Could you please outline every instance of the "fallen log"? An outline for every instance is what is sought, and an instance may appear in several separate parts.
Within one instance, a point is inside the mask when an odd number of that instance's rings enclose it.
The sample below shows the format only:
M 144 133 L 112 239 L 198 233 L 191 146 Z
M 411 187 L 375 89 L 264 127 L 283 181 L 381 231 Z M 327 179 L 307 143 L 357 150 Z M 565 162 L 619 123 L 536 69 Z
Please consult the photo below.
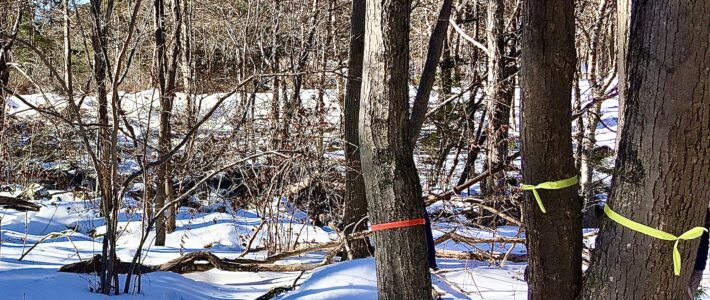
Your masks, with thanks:
M 343 243 L 340 241 L 334 241 L 325 243 L 304 245 L 291 250 L 286 251 L 270 256 L 263 261 L 268 262 L 273 262 L 289 257 L 300 255 L 300 254 L 318 251 L 329 250 L 342 245 Z M 346 239 L 347 242 L 353 241 L 353 240 L 365 238 L 370 236 L 374 233 L 368 230 L 352 234 L 347 236 Z
M 439 244 L 444 242 L 447 240 L 452 240 L 456 242 L 472 245 L 483 243 L 489 244 L 492 243 L 518 243 L 525 244 L 525 238 L 499 236 L 491 238 L 486 238 L 470 237 L 464 236 L 452 231 L 444 234 L 435 240 L 435 244 Z
M 527 256 L 519 254 L 508 254 L 506 258 L 506 253 L 493 253 L 486 251 L 476 249 L 472 251 L 458 251 L 438 249 L 436 252 L 436 256 L 440 258 L 448 258 L 464 260 L 479 260 L 484 261 L 495 260 L 497 261 L 505 259 L 512 262 L 523 262 L 527 261 Z
M 17 198 L 4 196 L 0 196 L 0 207 L 4 208 L 13 209 L 19 211 L 38 211 L 42 207 L 35 203 Z
M 304 178 L 298 182 L 292 184 L 286 187 L 285 188 L 284 198 L 293 199 L 300 193 L 311 186 L 314 180 L 318 177 L 318 172 L 312 175 Z
M 332 259 L 343 248 L 343 242 L 340 245 L 333 248 L 320 263 L 284 264 L 276 264 L 269 261 L 238 258 L 232 259 L 220 258 L 210 252 L 201 251 L 187 254 L 159 265 L 145 265 L 137 263 L 138 268 L 132 268 L 132 263 L 117 261 L 115 269 L 120 274 L 143 274 L 158 271 L 167 271 L 182 274 L 207 271 L 215 268 L 220 270 L 227 271 L 256 272 L 285 272 L 308 271 L 331 263 Z M 95 273 L 101 266 L 101 255 L 95 255 L 92 259 L 69 264 L 61 267 L 58 272 L 79 273 Z
M 220 258 L 212 253 L 203 251 L 189 253 L 159 265 L 149 265 L 137 264 L 132 274 L 144 274 L 159 271 L 173 272 L 183 274 L 207 271 L 213 269 L 227 271 L 254 272 L 289 272 L 308 271 L 331 263 L 332 259 L 344 246 L 343 241 L 334 241 L 325 243 L 306 245 L 268 257 L 264 260 L 259 260 L 239 258 Z M 471 260 L 501 260 L 505 258 L 505 254 L 492 253 L 479 250 L 467 252 L 444 250 L 436 250 L 437 257 Z M 436 240 L 437 244 L 449 239 L 459 242 L 470 244 L 483 243 L 524 243 L 524 238 L 499 237 L 491 238 L 478 238 L 466 237 L 450 231 Z M 61 267 L 58 272 L 90 274 L 97 272 L 101 266 L 101 255 L 95 255 L 92 259 L 68 264 Z M 331 251 L 320 263 L 277 264 L 276 262 L 283 259 L 305 253 L 326 250 Z M 128 274 L 131 269 L 131 263 L 118 260 L 115 268 L 119 274 Z M 347 240 L 351 240 L 368 237 L 374 233 L 370 231 L 365 231 L 347 236 Z M 527 257 L 515 254 L 511 254 L 506 259 L 514 262 L 525 261 Z
M 58 270 L 59 272 L 72 273 L 88 274 L 92 273 L 96 273 L 101 267 L 101 263 L 102 259 L 101 255 L 97 254 L 90 259 L 64 265 Z M 116 269 L 119 274 L 128 274 L 131 264 L 127 262 L 123 262 L 119 259 L 116 263 Z M 133 274 L 139 274 L 150 273 L 158 270 L 157 266 L 153 266 L 141 265 L 140 268 L 135 269 Z
M 308 271 L 330 263 L 330 259 L 319 263 L 289 264 L 275 264 L 257 260 L 245 259 L 222 259 L 209 252 L 193 252 L 159 265 L 149 265 L 137 264 L 138 268 L 134 269 L 133 274 L 144 274 L 159 271 L 164 271 L 182 274 L 207 271 L 213 269 L 217 269 L 225 271 L 258 272 L 285 272 Z M 62 266 L 58 272 L 77 273 L 88 274 L 97 272 L 101 266 L 101 255 L 95 255 L 92 259 L 69 264 Z M 131 267 L 131 263 L 118 261 L 116 265 L 117 274 L 128 274 Z

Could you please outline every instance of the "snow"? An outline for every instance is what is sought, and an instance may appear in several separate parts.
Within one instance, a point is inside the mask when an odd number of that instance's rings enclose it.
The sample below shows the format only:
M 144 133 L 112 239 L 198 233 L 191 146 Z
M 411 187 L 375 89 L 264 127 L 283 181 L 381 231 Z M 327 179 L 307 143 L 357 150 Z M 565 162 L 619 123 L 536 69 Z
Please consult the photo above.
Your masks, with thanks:
M 432 280 L 436 290 L 445 294 L 444 299 L 504 299 L 525 298 L 527 291 L 525 283 L 521 278 L 523 266 L 518 265 L 501 268 L 495 267 L 490 267 L 483 263 L 453 261 L 457 268 L 448 270 L 445 277 L 439 274 L 433 274 Z M 277 299 L 285 300 L 308 299 L 350 299 L 354 300 L 377 299 L 377 284 L 375 275 L 375 260 L 370 258 L 339 263 L 334 265 L 324 267 L 314 272 L 297 290 Z M 462 286 L 473 290 L 470 295 L 460 292 Z M 445 259 L 441 265 L 451 265 Z
M 93 292 L 99 280 L 93 275 L 57 273 L 59 266 L 91 257 L 101 252 L 101 238 L 94 236 L 105 231 L 104 220 L 98 214 L 97 199 L 79 199 L 68 191 L 49 191 L 51 199 L 38 201 L 42 206 L 39 212 L 24 213 L 0 209 L 0 299 L 102 299 L 110 297 Z M 177 216 L 177 230 L 167 236 L 166 247 L 153 246 L 154 233 L 149 234 L 143 264 L 161 264 L 188 252 L 209 251 L 220 257 L 235 258 L 244 252 L 245 242 L 264 221 L 257 211 L 199 212 L 182 207 Z M 276 287 L 293 286 L 300 272 L 230 272 L 213 269 L 208 271 L 182 275 L 168 272 L 155 272 L 143 276 L 141 293 L 134 291 L 120 299 L 255 299 Z M 432 280 L 436 290 L 442 293 L 444 299 L 526 299 L 527 287 L 523 277 L 526 264 L 508 262 L 502 265 L 487 262 L 450 259 L 438 259 L 439 270 L 433 273 Z M 276 299 L 378 299 L 374 259 L 368 258 L 331 264 L 303 274 L 293 291 L 281 295 Z M 270 220 L 258 234 L 251 248 L 258 249 L 269 232 L 277 231 L 284 242 L 321 243 L 338 239 L 337 234 L 327 227 L 317 227 L 309 222 L 306 214 L 290 205 L 285 199 L 273 199 L 272 210 L 279 210 L 279 218 Z M 434 238 L 451 231 L 467 237 L 491 238 L 497 236 L 524 237 L 524 232 L 513 226 L 498 227 L 494 231 L 462 226 L 466 221 L 460 213 L 472 205 L 459 202 L 437 202 L 429 207 L 430 212 L 443 211 L 459 215 L 453 220 L 434 222 Z M 121 93 L 121 106 L 140 137 L 157 124 L 157 94 L 153 89 L 136 93 Z M 136 209 L 135 200 L 126 195 L 119 222 L 118 256 L 123 262 L 131 259 L 141 238 L 141 211 Z M 598 144 L 614 148 L 618 118 L 618 100 L 610 99 L 602 103 L 600 124 L 597 131 Z M 233 95 L 226 100 L 205 125 L 214 131 L 232 131 L 230 120 L 244 105 L 239 95 Z M 447 241 L 437 245 L 437 249 L 463 251 L 480 250 L 526 254 L 524 244 L 483 244 L 471 245 Z M 24 95 L 32 105 L 63 109 L 67 101 L 58 95 Z M 271 94 L 254 94 L 254 119 L 263 121 L 270 113 Z M 341 121 L 341 111 L 333 91 L 326 91 L 327 123 L 336 124 Z M 9 114 L 22 118 L 34 118 L 39 114 L 14 97 L 9 99 Z M 198 100 L 200 114 L 204 115 L 224 94 L 192 95 Z M 288 259 L 280 263 L 319 263 L 326 253 L 315 252 Z M 302 98 L 305 109 L 315 110 L 318 90 L 305 90 Z M 460 174 L 466 154 L 462 153 L 456 165 L 453 151 L 445 160 L 445 169 L 456 168 L 455 174 Z M 87 97 L 80 108 L 90 116 L 95 116 L 97 108 L 95 98 Z M 134 161 L 126 158 L 121 166 L 121 173 L 133 172 L 140 167 Z M 174 110 L 180 114 L 185 111 L 186 95 L 178 94 Z M 21 260 L 20 256 L 49 233 L 64 233 L 47 238 Z M 266 252 L 253 251 L 245 258 L 262 259 L 267 256 Z M 44 162 L 45 169 L 63 167 L 61 162 Z M 343 158 L 342 150 L 325 154 L 331 159 Z M 584 99 L 592 99 L 588 86 L 582 81 Z M 519 116 L 519 94 L 516 89 L 516 104 L 513 119 Z M 445 191 L 446 186 L 424 186 L 426 190 Z M 464 194 L 479 194 L 479 185 L 475 185 Z M 430 104 L 434 106 L 438 97 L 434 90 Z M 427 168 L 417 153 L 419 168 Z M 15 195 L 23 188 L 18 185 L 15 192 L 0 194 Z M 518 136 L 518 129 L 514 127 L 510 136 Z M 452 176 L 449 187 L 459 179 Z M 584 242 L 593 244 L 594 236 Z M 707 288 L 708 276 L 702 283 Z M 337 135 L 325 139 L 340 139 Z M 424 134 L 432 128 L 424 127 Z
M 63 273 L 41 268 L 25 268 L 17 270 L 0 272 L 0 292 L 5 300 L 18 299 L 115 299 L 115 296 L 108 296 L 91 292 L 90 288 L 96 286 L 98 279 L 91 275 L 80 275 Z M 171 272 L 157 272 L 144 275 L 141 294 L 125 294 L 119 299 L 250 299 L 251 294 L 242 292 L 238 287 L 214 284 L 192 280 Z M 125 280 L 125 276 L 120 276 L 121 283 Z
M 39 201 L 42 206 L 39 212 L 28 213 L 0 209 L 1 225 L 0 232 L 0 291 L 3 299 L 100 299 L 106 297 L 93 292 L 99 280 L 93 275 L 58 273 L 58 267 L 87 258 L 101 252 L 101 239 L 90 235 L 104 231 L 103 219 L 98 216 L 94 201 L 73 198 L 71 193 L 59 194 L 55 191 L 50 191 L 52 199 Z M 241 210 L 224 213 L 201 213 L 182 209 L 177 216 L 177 231 L 168 235 L 165 247 L 148 246 L 143 260 L 144 264 L 159 264 L 178 257 L 183 253 L 209 250 L 220 257 L 237 258 L 243 251 L 244 239 L 249 237 L 262 220 L 255 211 Z M 296 272 L 273 273 L 229 272 L 214 270 L 182 275 L 166 272 L 157 272 L 144 275 L 141 292 L 122 296 L 128 299 L 255 299 L 275 287 L 291 286 L 300 273 Z M 509 263 L 501 267 L 484 262 L 440 259 L 441 270 L 432 277 L 436 289 L 444 294 L 444 299 L 498 299 L 523 298 L 526 292 L 522 275 L 525 265 Z M 303 274 L 294 291 L 281 295 L 282 299 L 376 299 L 376 284 L 374 260 L 370 258 L 336 263 Z M 303 219 L 303 212 L 281 204 L 284 213 L 276 222 L 291 234 L 291 240 L 320 243 L 337 239 L 337 235 L 326 228 L 315 227 Z M 120 213 L 118 248 L 117 254 L 122 261 L 130 261 L 141 237 L 140 226 L 141 212 L 134 209 L 125 209 Z M 515 236 L 518 230 L 514 227 L 501 227 L 495 232 L 459 227 L 458 234 L 476 237 L 491 237 L 497 235 Z M 325 254 L 317 252 L 288 259 L 280 263 L 309 263 L 320 262 Z M 439 249 L 470 250 L 470 246 L 447 242 L 439 245 Z M 49 233 L 65 233 L 47 238 L 20 261 L 20 256 Z M 454 228 L 456 224 L 435 224 L 437 236 Z M 261 259 L 266 258 L 266 252 L 252 252 L 246 258 Z M 267 229 L 255 239 L 254 247 L 260 247 Z M 481 249 L 490 249 L 490 244 L 475 245 Z M 516 244 L 515 252 L 524 252 L 524 248 Z M 502 245 L 494 250 L 506 251 L 508 246 Z M 152 242 L 154 232 L 147 239 Z

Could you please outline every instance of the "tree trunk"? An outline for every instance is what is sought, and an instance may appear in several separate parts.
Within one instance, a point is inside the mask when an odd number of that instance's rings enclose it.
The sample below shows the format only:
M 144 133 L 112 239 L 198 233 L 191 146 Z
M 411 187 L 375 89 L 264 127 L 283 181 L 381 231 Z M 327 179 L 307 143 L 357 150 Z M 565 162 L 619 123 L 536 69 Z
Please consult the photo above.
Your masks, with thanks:
M 181 17 L 179 0 L 173 0 L 173 13 L 175 17 L 175 26 L 171 43 L 173 47 L 170 52 L 170 59 L 168 63 L 165 35 L 164 4 L 162 0 L 154 0 L 155 25 L 155 51 L 156 69 L 160 98 L 160 109 L 158 152 L 160 158 L 167 156 L 172 146 L 171 121 L 172 112 L 176 89 L 177 62 L 179 58 L 180 47 Z M 171 163 L 170 159 L 159 166 L 156 180 L 157 184 L 155 203 L 158 211 L 170 201 L 169 197 L 171 193 L 170 188 L 172 184 L 171 177 Z M 170 219 L 175 218 L 175 209 L 171 208 L 167 212 L 165 216 L 158 219 L 156 227 L 156 237 L 155 242 L 156 246 L 164 246 L 169 224 L 173 223 Z
M 421 187 L 412 154 L 412 147 L 409 139 L 408 98 L 409 40 L 410 1 L 386 0 L 382 1 L 366 1 L 366 27 L 364 66 L 359 134 L 362 149 L 361 156 L 371 224 L 377 224 L 422 218 L 424 214 L 424 204 L 421 198 Z M 377 278 L 379 299 L 431 299 L 431 279 L 428 266 L 425 226 L 413 226 L 379 231 L 375 232 Z
M 169 137 L 167 136 L 169 132 L 169 121 L 170 115 L 167 109 L 167 105 L 165 97 L 165 71 L 166 67 L 165 40 L 164 15 L 164 5 L 163 0 L 154 0 L 154 25 L 155 51 L 154 55 L 155 71 L 155 76 L 157 80 L 157 86 L 159 89 L 160 107 L 159 128 L 158 153 L 158 157 L 163 157 L 169 150 Z M 167 171 L 166 164 L 162 164 L 158 169 L 156 180 L 156 184 L 155 211 L 158 211 L 165 205 L 167 192 L 165 188 L 165 180 L 167 176 Z M 155 246 L 164 246 L 166 237 L 165 224 L 165 219 L 161 217 L 157 220 Z
M 367 201 L 365 193 L 365 184 L 361 173 L 360 150 L 360 143 L 358 134 L 359 114 L 362 79 L 365 25 L 365 0 L 356 0 L 352 1 L 351 30 L 348 73 L 344 107 L 344 119 L 346 166 L 347 166 L 346 177 L 345 208 L 343 222 L 347 229 L 347 233 L 361 231 L 367 229 L 367 221 L 362 219 L 367 218 Z M 369 247 L 367 239 L 354 240 L 350 245 L 353 258 L 360 258 L 369 256 Z
M 523 29 L 521 67 L 522 105 L 522 144 L 523 178 L 525 183 L 534 185 L 544 182 L 562 180 L 576 175 L 572 149 L 571 124 L 571 90 L 576 59 L 574 44 L 574 15 L 573 2 L 561 0 L 536 0 L 523 2 Z M 539 190 L 540 195 L 546 205 L 547 214 L 541 212 L 531 192 L 526 193 L 524 204 L 529 261 L 528 294 L 530 299 L 573 299 L 579 290 L 582 276 L 582 205 L 576 186 L 557 190 Z
M 610 198 L 608 205 L 617 213 L 639 223 L 676 235 L 696 226 L 702 226 L 710 190 L 707 183 L 710 176 L 710 47 L 710 27 L 698 24 L 710 24 L 710 6 L 704 1 L 670 1 L 650 0 L 642 2 L 632 2 L 628 55 L 625 62 L 624 94 L 624 119 Z M 680 241 L 679 246 L 682 262 L 681 276 L 673 276 L 672 242 L 660 240 L 626 228 L 608 219 L 603 221 L 590 268 L 586 277 L 581 299 L 685 299 L 687 284 L 693 268 L 692 262 L 698 247 L 698 240 Z
M 581 153 L 579 170 L 580 174 L 580 187 L 583 197 L 583 201 L 585 208 L 589 203 L 593 203 L 595 194 L 594 183 L 594 171 L 597 163 L 594 157 L 594 151 L 596 144 L 596 129 L 599 123 L 599 115 L 601 111 L 601 102 L 600 102 L 593 105 L 589 110 L 586 116 L 587 121 L 583 131 L 584 138 L 582 139 L 580 155 Z M 580 115 L 579 120 L 584 119 Z M 581 121 L 579 123 L 583 124 L 585 122 Z
M 8 88 L 10 72 L 9 74 L 10 53 L 14 40 L 18 33 L 23 14 L 23 5 L 19 4 L 16 19 L 11 34 L 11 38 L 7 39 L 0 39 L 0 133 L 2 133 L 4 129 L 5 115 L 6 97 L 8 96 L 4 89 Z M 9 5 L 6 3 L 4 8 L 6 17 L 9 12 Z M 2 170 L 2 164 L 0 164 L 0 170 Z
M 99 132 L 97 136 L 97 152 L 99 160 L 102 164 L 109 164 L 111 155 L 111 140 L 108 112 L 108 97 L 106 85 L 107 63 L 104 56 L 108 32 L 108 25 L 105 21 L 107 17 L 111 14 L 113 7 L 107 6 L 106 11 L 102 13 L 102 1 L 92 0 L 91 4 L 93 27 L 91 40 L 91 44 L 93 52 L 93 68 L 92 73 L 96 86 L 96 95 L 99 108 L 98 111 L 98 122 L 100 125 Z M 107 201 L 101 201 L 101 207 L 106 205 Z M 103 215 L 105 208 L 101 210 Z M 109 194 L 105 191 L 104 194 Z
M 278 76 L 274 76 L 273 79 L 272 90 L 271 119 L 271 130 L 273 133 L 271 143 L 271 147 L 274 149 L 279 149 L 283 144 L 279 137 L 283 136 L 277 132 L 279 131 L 281 108 L 281 78 Z M 272 8 L 274 12 L 272 17 L 274 25 L 272 25 L 274 28 L 272 34 L 270 68 L 271 72 L 275 74 L 279 73 L 280 69 L 280 56 L 278 52 L 279 40 L 278 36 L 279 32 L 280 24 L 281 8 L 280 1 L 272 1 L 273 6 Z
M 435 80 L 436 71 L 442 54 L 447 33 L 452 4 L 453 0 L 444 0 L 441 7 L 437 20 L 430 37 L 425 64 L 423 69 L 421 78 L 414 101 L 410 123 L 411 128 L 410 141 L 412 148 L 415 148 L 420 132 L 422 126 L 426 118 L 431 91 Z
M 194 79 L 193 57 L 192 50 L 192 0 L 184 0 L 181 4 L 182 15 L 181 48 L 181 53 L 180 57 L 181 61 L 181 69 L 183 84 L 183 90 L 186 95 L 187 128 L 192 128 L 197 116 L 195 101 L 197 99 L 193 99 L 193 87 L 192 83 Z
M 617 126 L 617 135 L 615 143 L 617 150 L 619 144 L 624 121 L 624 104 L 626 97 L 625 93 L 627 88 L 626 83 L 626 59 L 629 45 L 630 15 L 631 0 L 616 0 L 616 55 L 617 69 L 619 106 Z
M 502 57 L 505 53 L 504 30 L 504 0 L 492 0 L 488 2 L 487 19 L 487 46 L 489 50 L 488 57 L 488 72 L 486 84 L 486 105 L 488 116 L 486 147 L 487 153 L 485 165 L 485 170 L 506 161 L 507 156 L 507 141 L 512 95 L 510 87 L 510 80 L 506 78 L 505 65 L 506 60 Z M 482 191 L 485 195 L 494 197 L 503 194 L 505 172 L 500 171 L 487 178 L 482 186 Z
M 5 88 L 8 88 L 9 78 L 9 67 L 7 63 L 9 62 L 9 50 L 5 46 L 5 42 L 0 40 L 0 133 L 2 133 L 4 126 L 6 99 L 7 96 L 5 92 Z

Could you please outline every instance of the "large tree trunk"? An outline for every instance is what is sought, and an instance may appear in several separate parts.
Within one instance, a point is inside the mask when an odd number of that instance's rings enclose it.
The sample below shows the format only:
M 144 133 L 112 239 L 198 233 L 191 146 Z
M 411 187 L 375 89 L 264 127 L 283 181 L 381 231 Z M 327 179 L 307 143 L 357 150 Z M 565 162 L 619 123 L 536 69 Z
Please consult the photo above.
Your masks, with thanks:
M 710 187 L 707 183 L 710 176 L 710 28 L 710 6 L 706 1 L 670 1 L 650 0 L 632 2 L 630 38 L 626 64 L 625 86 L 624 120 L 610 199 L 607 205 L 617 213 L 639 223 L 673 234 L 678 235 L 693 227 L 702 225 L 710 193 Z M 660 240 L 626 228 L 610 220 L 604 220 L 581 296 L 582 299 L 680 299 L 686 297 L 686 288 L 693 266 L 692 261 L 698 246 L 698 240 L 679 242 L 682 264 L 681 276 L 673 276 L 672 242 Z
M 525 183 L 534 185 L 544 182 L 562 180 L 576 175 L 572 149 L 571 124 L 571 88 L 576 61 L 574 45 L 574 17 L 573 2 L 564 0 L 534 0 L 523 2 L 523 29 L 521 67 L 522 105 L 522 143 L 523 179 Z M 529 261 L 529 299 L 573 299 L 580 289 L 582 272 L 582 205 L 576 186 L 558 190 L 539 190 L 547 209 L 546 215 L 541 212 L 531 192 L 526 194 L 524 203 Z
M 408 98 L 409 38 L 409 23 L 410 1 L 394 0 L 366 1 L 366 31 L 363 82 L 359 134 L 362 149 L 361 156 L 371 224 L 377 224 L 422 218 L 424 214 L 424 204 L 421 198 L 421 187 L 412 154 L 412 147 L 409 139 Z M 425 226 L 413 226 L 379 231 L 375 233 L 377 275 L 379 299 L 431 299 L 431 279 L 428 265 Z
M 365 23 L 365 0 L 354 0 L 352 4 L 350 49 L 349 54 L 348 79 L 346 85 L 344 117 L 345 144 L 346 164 L 347 168 L 346 179 L 345 208 L 343 220 L 348 232 L 353 231 L 361 231 L 367 229 L 367 223 L 364 219 L 367 215 L 367 201 L 365 193 L 365 183 L 361 173 L 360 150 L 360 143 L 358 133 L 360 97 L 361 93 L 364 45 Z M 353 258 L 361 258 L 369 255 L 369 247 L 366 239 L 353 241 L 350 246 Z

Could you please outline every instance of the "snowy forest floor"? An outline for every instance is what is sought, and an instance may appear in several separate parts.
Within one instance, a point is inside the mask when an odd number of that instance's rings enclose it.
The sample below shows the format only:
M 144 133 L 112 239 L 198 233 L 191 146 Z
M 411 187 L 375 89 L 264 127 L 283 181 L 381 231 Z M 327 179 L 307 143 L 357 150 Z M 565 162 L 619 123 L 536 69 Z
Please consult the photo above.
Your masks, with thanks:
M 99 281 L 95 276 L 56 272 L 60 266 L 93 256 L 101 251 L 101 242 L 87 235 L 94 229 L 100 233 L 102 229 L 101 219 L 94 218 L 90 201 L 76 200 L 64 194 L 43 202 L 39 212 L 22 213 L 9 210 L 2 212 L 2 244 L 0 250 L 0 289 L 4 299 L 84 299 L 104 296 L 90 292 Z M 133 299 L 254 299 L 268 292 L 270 288 L 292 285 L 300 272 L 277 273 L 273 272 L 231 272 L 214 270 L 183 275 L 167 272 L 150 273 L 143 276 L 141 293 L 121 297 Z M 240 238 L 253 232 L 260 222 L 260 218 L 254 212 L 241 210 L 230 213 L 190 213 L 183 209 L 177 219 L 177 230 L 169 235 L 165 247 L 151 246 L 144 259 L 145 264 L 159 264 L 178 257 L 183 253 L 208 250 L 220 257 L 235 258 L 243 251 Z M 450 259 L 438 259 L 440 270 L 432 276 L 435 287 L 447 299 L 524 299 L 526 294 L 526 285 L 523 278 L 525 264 L 508 262 L 503 266 L 493 265 L 487 262 Z M 282 295 L 280 299 L 377 299 L 374 260 L 370 258 L 345 262 L 339 262 L 305 273 L 299 280 L 295 291 Z M 122 216 L 119 258 L 123 261 L 130 261 L 140 239 L 140 214 L 123 212 Z M 281 220 L 283 226 L 293 226 L 303 230 L 299 238 L 300 242 L 324 242 L 338 239 L 337 235 L 326 227 L 321 228 L 310 225 L 292 225 L 304 221 L 297 216 L 302 213 L 295 211 L 290 217 Z M 515 236 L 518 230 L 514 227 L 500 227 L 497 233 L 469 229 L 457 231 L 471 237 L 491 237 L 495 235 Z M 46 239 L 20 261 L 20 256 L 49 232 L 60 232 L 68 228 L 78 228 L 68 236 Z M 285 263 L 320 262 L 326 253 L 314 253 L 280 262 Z M 438 245 L 438 249 L 467 250 L 472 246 L 449 241 Z M 247 254 L 247 258 L 265 259 L 265 251 Z M 521 254 L 525 251 L 523 245 L 516 245 L 512 252 Z M 513 245 L 496 245 L 499 250 L 506 250 Z M 491 245 L 483 244 L 477 248 L 488 250 Z M 449 224 L 436 224 L 438 228 L 450 227 Z M 443 231 L 435 230 L 435 237 L 441 235 Z M 256 243 L 251 247 L 258 248 L 260 244 Z
M 8 209 L 0 209 L 0 294 L 3 299 L 93 299 L 109 297 L 92 292 L 100 281 L 95 276 L 56 272 L 62 265 L 88 259 L 101 252 L 101 238 L 92 237 L 105 231 L 95 201 L 76 199 L 68 191 L 49 191 L 51 199 L 39 201 L 42 206 L 39 212 L 22 213 Z M 297 285 L 293 291 L 280 295 L 277 299 L 377 299 L 374 259 L 370 258 L 352 261 L 338 262 L 301 274 L 297 272 L 229 272 L 215 269 L 182 275 L 169 272 L 156 272 L 143 275 L 140 292 L 121 296 L 121 299 L 255 299 L 269 292 L 271 288 Z M 262 218 L 257 212 L 248 210 L 220 212 L 197 212 L 182 208 L 178 215 L 176 231 L 168 235 L 166 247 L 148 246 L 142 259 L 143 264 L 161 264 L 189 252 L 209 251 L 222 258 L 237 258 L 244 252 L 245 241 L 257 230 Z M 438 258 L 439 270 L 432 275 L 432 282 L 445 299 L 527 299 L 527 287 L 524 279 L 525 263 L 480 261 Z M 300 243 L 321 243 L 338 240 L 338 234 L 329 228 L 313 226 L 304 213 L 283 202 L 275 206 L 282 211 L 279 218 L 268 223 L 279 228 L 263 229 L 257 235 L 273 233 L 291 245 L 296 239 Z M 463 226 L 460 207 L 442 202 L 429 206 L 430 214 L 442 210 L 454 213 L 456 217 L 448 221 L 434 220 L 434 238 L 452 231 L 467 237 L 523 236 L 518 227 L 502 226 L 493 231 Z M 131 260 L 141 238 L 141 213 L 130 200 L 125 202 L 119 225 L 119 258 L 125 262 Z M 614 147 L 618 108 L 616 101 L 610 100 L 603 103 L 600 114 L 601 123 L 597 128 L 597 145 Z M 480 250 L 524 255 L 526 250 L 523 244 L 490 244 L 471 245 L 447 241 L 436 245 L 439 250 L 471 251 L 474 247 Z M 315 252 L 283 260 L 278 263 L 316 263 L 323 260 L 326 252 Z M 17 101 L 10 101 L 11 114 L 28 118 L 38 116 Z M 210 129 L 230 130 L 225 121 L 229 117 L 220 113 L 211 119 Z M 129 111 L 135 120 L 147 120 L 144 103 Z M 64 231 L 66 236 L 47 238 L 20 260 L 21 256 L 46 235 Z M 132 95 L 135 102 L 155 100 L 150 91 Z M 340 115 L 337 105 L 329 101 L 331 122 L 337 123 Z M 252 251 L 245 258 L 264 259 L 268 254 L 264 251 Z M 710 278 L 706 271 L 702 286 L 704 290 L 710 289 Z M 262 236 L 256 236 L 252 249 L 262 248 Z M 15 192 L 0 192 L 0 196 L 16 196 L 23 188 L 18 186 Z M 447 159 L 444 168 L 460 168 Z M 45 99 L 37 95 L 29 98 L 39 104 Z M 609 176 L 600 173 L 598 180 L 609 181 Z M 466 194 L 476 194 L 478 187 L 474 185 Z M 518 136 L 515 122 L 510 136 Z M 437 192 L 437 187 L 425 186 L 425 190 Z M 586 235 L 588 244 L 593 244 L 593 235 Z M 583 89 L 585 98 L 590 98 L 586 84 Z M 135 167 L 126 159 L 128 172 Z M 213 95 L 204 100 L 208 103 L 214 102 Z M 266 110 L 262 109 L 255 115 L 266 114 Z M 144 128 L 156 126 L 149 121 Z M 517 118 L 517 102 L 513 120 Z M 229 101 L 226 107 L 237 106 Z M 91 100 L 86 100 L 85 105 L 90 106 Z M 147 242 L 153 245 L 153 236 Z
M 72 199 L 64 194 L 43 202 L 39 212 L 22 213 L 9 210 L 2 212 L 0 259 L 0 289 L 4 299 L 91 299 L 107 297 L 90 291 L 99 281 L 95 276 L 56 272 L 60 266 L 93 256 L 101 251 L 101 242 L 86 235 L 92 231 L 101 232 L 101 219 L 94 218 L 90 202 Z M 169 272 L 157 272 L 143 275 L 141 293 L 120 296 L 127 299 L 254 299 L 267 293 L 271 288 L 293 285 L 300 272 L 230 272 L 213 269 L 209 271 L 181 275 Z M 243 250 L 240 237 L 250 234 L 261 221 L 254 212 L 241 210 L 229 213 L 190 213 L 184 210 L 178 215 L 177 230 L 169 235 L 165 247 L 151 246 L 144 258 L 145 264 L 159 264 L 178 257 L 183 253 L 208 250 L 221 257 L 236 258 Z M 479 261 L 439 258 L 438 263 L 441 269 L 432 275 L 435 288 L 444 295 L 442 299 L 525 299 L 527 291 L 524 275 L 525 264 L 508 262 L 502 265 Z M 377 299 L 374 259 L 369 258 L 352 261 L 339 262 L 307 272 L 299 279 L 295 290 L 280 296 L 276 299 Z M 122 216 L 119 258 L 123 261 L 130 261 L 140 239 L 140 215 L 124 212 Z M 290 216 L 281 220 L 283 226 L 296 226 L 303 233 L 298 237 L 301 242 L 324 242 L 338 239 L 337 235 L 326 227 L 321 228 L 310 225 L 292 225 L 304 221 L 298 218 L 301 213 L 294 210 Z M 518 227 L 500 227 L 496 233 L 469 228 L 456 230 L 460 234 L 471 237 L 516 236 Z M 67 236 L 48 239 L 41 243 L 20 261 L 20 256 L 49 232 L 60 232 L 68 228 L 78 228 Z M 320 262 L 325 253 L 312 253 L 281 262 L 283 263 Z M 436 249 L 457 250 L 470 250 L 472 246 L 449 241 L 438 245 Z M 504 252 L 513 247 L 512 253 L 525 254 L 524 245 L 497 244 L 494 250 Z M 452 224 L 438 223 L 435 227 L 435 237 L 451 230 Z M 264 251 L 247 254 L 248 258 L 265 259 Z M 478 249 L 490 250 L 490 244 L 477 244 Z M 707 289 L 710 278 L 706 273 L 702 286 Z M 256 243 L 251 247 L 258 248 L 260 244 Z

